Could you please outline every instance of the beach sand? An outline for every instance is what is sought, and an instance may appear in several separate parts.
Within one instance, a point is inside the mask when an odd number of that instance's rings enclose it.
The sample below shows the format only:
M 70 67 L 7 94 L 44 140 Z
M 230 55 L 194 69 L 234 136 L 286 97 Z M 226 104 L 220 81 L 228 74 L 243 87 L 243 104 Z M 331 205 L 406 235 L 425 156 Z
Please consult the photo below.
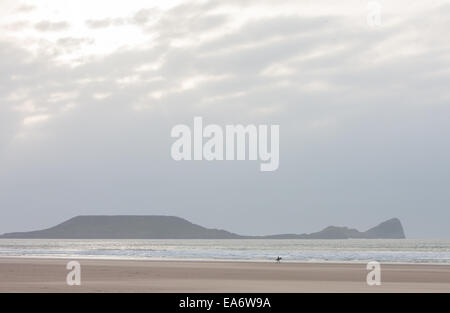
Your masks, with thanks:
M 381 265 L 381 286 L 368 286 L 366 282 L 368 271 L 365 264 L 270 263 L 246 262 L 149 261 L 107 260 L 78 260 L 81 265 L 81 286 L 67 286 L 66 277 L 69 272 L 65 267 L 69 260 L 54 259 L 0 258 L 0 292 L 183 292 L 198 293 L 205 292 L 221 292 L 225 293 L 246 292 L 285 292 L 289 293 L 302 292 L 450 292 L 450 266 L 430 265 Z

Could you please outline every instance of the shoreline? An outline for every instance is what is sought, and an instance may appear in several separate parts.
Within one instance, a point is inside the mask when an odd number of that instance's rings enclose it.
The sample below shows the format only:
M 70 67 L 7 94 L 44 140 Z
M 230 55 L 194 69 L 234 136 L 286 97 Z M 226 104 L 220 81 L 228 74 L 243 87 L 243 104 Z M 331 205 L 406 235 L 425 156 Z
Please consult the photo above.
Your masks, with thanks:
M 44 259 L 53 260 L 78 260 L 107 261 L 154 262 L 183 262 L 206 263 L 255 263 L 257 264 L 276 263 L 275 259 L 205 259 L 183 258 L 138 258 L 116 257 L 102 257 L 104 256 L 96 257 L 72 256 L 45 256 L 31 255 L 27 256 L 21 255 L 0 255 L 0 259 L 33 259 L 40 260 Z M 418 262 L 386 262 L 374 260 L 341 261 L 331 260 L 332 261 L 313 260 L 309 261 L 281 259 L 283 260 L 279 263 L 288 264 L 334 264 L 365 265 L 369 262 L 376 261 L 383 265 L 399 265 L 406 266 L 410 265 L 415 266 L 446 266 L 450 267 L 450 263 Z
M 271 293 L 322 292 L 450 292 L 450 266 L 406 264 L 381 264 L 381 286 L 367 286 L 366 277 L 369 272 L 365 264 L 333 263 L 296 263 L 213 261 L 183 261 L 131 260 L 100 260 L 71 258 L 65 259 L 39 258 L 9 258 L 0 257 L 0 292 L 37 292 L 41 293 L 54 292 L 139 292 L 218 293 L 267 292 Z M 66 277 L 69 272 L 65 267 L 69 260 L 77 260 L 81 266 L 81 286 L 67 286 Z

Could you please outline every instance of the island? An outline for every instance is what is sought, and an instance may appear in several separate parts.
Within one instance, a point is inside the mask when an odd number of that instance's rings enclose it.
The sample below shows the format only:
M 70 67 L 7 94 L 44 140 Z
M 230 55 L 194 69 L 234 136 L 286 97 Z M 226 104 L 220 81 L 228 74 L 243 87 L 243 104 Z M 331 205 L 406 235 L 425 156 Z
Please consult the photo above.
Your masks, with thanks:
M 119 215 L 117 216 L 77 216 L 51 228 L 36 231 L 7 233 L 0 236 L 0 238 L 29 239 L 145 239 L 401 239 L 405 238 L 403 227 L 398 218 L 393 218 L 363 232 L 347 227 L 330 226 L 318 232 L 307 234 L 283 234 L 260 236 L 248 236 L 236 234 L 225 230 L 207 228 L 194 224 L 183 218 L 172 216 L 151 215 L 147 216 L 132 215 Z

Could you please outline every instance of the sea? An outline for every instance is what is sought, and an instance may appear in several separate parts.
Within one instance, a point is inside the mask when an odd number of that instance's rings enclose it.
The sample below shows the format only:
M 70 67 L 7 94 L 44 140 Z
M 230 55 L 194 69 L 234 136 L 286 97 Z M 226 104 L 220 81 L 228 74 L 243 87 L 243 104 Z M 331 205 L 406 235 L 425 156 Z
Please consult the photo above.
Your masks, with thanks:
M 450 264 L 450 240 L 386 239 L 311 240 L 267 240 L 261 239 L 245 240 L 239 239 L 217 240 L 85 240 L 23 239 L 0 239 L 0 257 L 22 257 L 96 259 L 155 260 L 232 261 L 273 262 L 279 255 L 283 262 L 300 262 L 365 263 L 371 261 L 376 261 L 385 263 L 436 264 Z

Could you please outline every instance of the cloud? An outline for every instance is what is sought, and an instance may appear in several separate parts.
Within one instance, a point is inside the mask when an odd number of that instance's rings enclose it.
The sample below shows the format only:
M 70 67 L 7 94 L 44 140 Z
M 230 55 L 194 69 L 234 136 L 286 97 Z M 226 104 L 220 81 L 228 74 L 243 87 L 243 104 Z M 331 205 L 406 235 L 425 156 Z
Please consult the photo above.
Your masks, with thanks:
M 79 49 L 83 47 L 85 45 L 89 45 L 94 44 L 95 40 L 91 38 L 75 37 L 64 37 L 57 39 L 56 44 L 56 45 L 68 50 Z
M 159 9 L 153 8 L 147 9 L 149 8 L 145 9 L 142 9 L 135 13 L 131 19 L 130 17 L 130 22 L 135 24 L 138 25 L 142 26 L 146 24 L 152 19 L 152 17 L 158 16 L 160 13 Z
M 85 22 L 88 27 L 92 29 L 97 29 L 106 28 L 112 26 L 120 26 L 125 24 L 125 21 L 121 18 L 116 18 L 114 19 L 108 18 L 104 19 L 94 20 L 86 20 Z
M 154 20 L 156 18 L 160 16 L 160 10 L 155 8 L 145 9 L 141 9 L 134 13 L 129 16 L 123 17 L 110 18 L 98 19 L 91 19 L 84 21 L 88 28 L 95 29 L 107 28 L 113 26 L 134 25 L 142 27 L 146 25 L 150 20 Z
M 29 126 L 46 121 L 47 120 L 50 118 L 50 115 L 46 114 L 39 114 L 41 115 L 36 115 L 28 116 L 24 118 L 23 123 L 25 126 Z
M 54 22 L 45 20 L 39 22 L 34 25 L 35 29 L 42 32 L 56 32 L 65 30 L 69 28 L 69 24 L 67 22 L 63 21 Z

